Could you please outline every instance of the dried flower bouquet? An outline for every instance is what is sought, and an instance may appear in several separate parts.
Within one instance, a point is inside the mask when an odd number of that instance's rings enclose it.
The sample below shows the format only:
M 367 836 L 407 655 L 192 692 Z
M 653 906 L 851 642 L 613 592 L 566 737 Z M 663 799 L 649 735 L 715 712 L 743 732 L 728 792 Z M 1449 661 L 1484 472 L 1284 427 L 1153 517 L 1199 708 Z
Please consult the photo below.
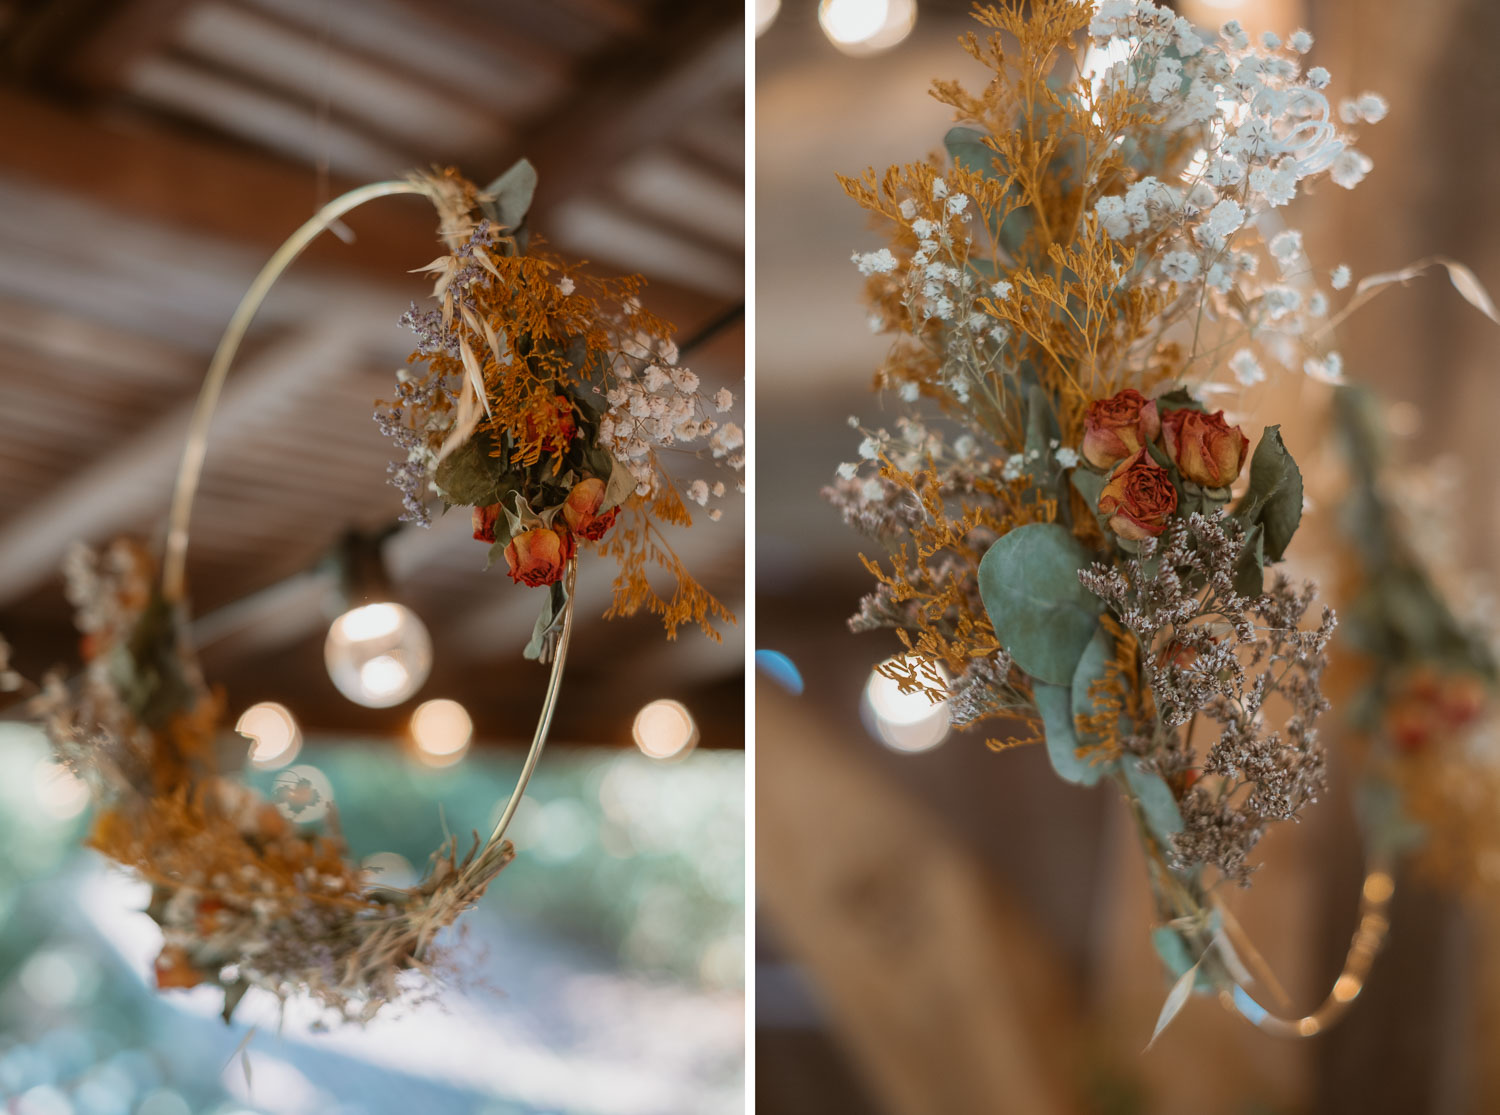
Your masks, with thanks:
M 1352 189 L 1371 167 L 1349 130 L 1384 115 L 1384 101 L 1370 93 L 1331 109 L 1326 69 L 1303 67 L 1312 36 L 1250 38 L 1234 21 L 1209 34 L 1147 0 L 1037 0 L 976 10 L 989 34 L 965 36 L 964 49 L 991 73 L 981 93 L 938 81 L 933 95 L 956 111 L 943 158 L 844 180 L 846 191 L 890 230 L 889 246 L 853 257 L 869 281 L 873 329 L 894 338 L 876 383 L 911 406 L 893 429 L 865 429 L 859 461 L 842 466 L 830 494 L 852 525 L 885 545 L 887 557 L 865 563 L 879 582 L 851 626 L 895 628 L 908 653 L 884 668 L 903 685 L 949 701 L 957 723 L 993 722 L 995 749 L 1042 741 L 1059 776 L 1078 785 L 1112 781 L 1130 803 L 1147 857 L 1160 918 L 1153 941 L 1177 981 L 1157 1028 L 1166 1024 L 1192 990 L 1248 985 L 1255 960 L 1216 896 L 1223 882 L 1247 883 L 1254 847 L 1271 822 L 1293 820 L 1322 790 L 1326 771 L 1316 721 L 1327 705 L 1319 687 L 1335 617 L 1278 571 L 1303 514 L 1302 477 L 1275 424 L 1255 445 L 1225 412 L 1270 375 L 1341 380 L 1342 359 L 1324 345 L 1329 301 L 1282 209 L 1318 178 Z M 1336 268 L 1328 285 L 1347 286 L 1347 268 Z

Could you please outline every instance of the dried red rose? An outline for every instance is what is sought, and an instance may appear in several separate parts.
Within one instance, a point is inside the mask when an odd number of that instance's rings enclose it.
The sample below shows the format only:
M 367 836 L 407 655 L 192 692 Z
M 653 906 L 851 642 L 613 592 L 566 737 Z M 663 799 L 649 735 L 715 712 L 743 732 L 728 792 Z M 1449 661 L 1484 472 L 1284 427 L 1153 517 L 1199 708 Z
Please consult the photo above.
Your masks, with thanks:
M 538 527 L 516 535 L 506 547 L 504 553 L 512 581 L 534 587 L 550 585 L 561 579 L 568 561 L 575 553 L 575 544 L 569 531 Z
M 1222 410 L 1210 415 L 1192 409 L 1166 410 L 1160 417 L 1166 451 L 1185 479 L 1206 488 L 1227 488 L 1237 479 L 1243 467 L 1249 443 L 1241 429 L 1225 422 Z
M 1098 508 L 1101 515 L 1107 518 L 1110 527 L 1120 538 L 1137 541 L 1162 534 L 1168 518 L 1177 508 L 1177 493 L 1166 470 L 1156 464 L 1142 448 L 1117 466 L 1101 494 Z
M 618 514 L 618 507 L 601 513 L 605 492 L 605 482 L 596 478 L 588 478 L 574 486 L 563 505 L 562 512 L 570 530 L 574 533 L 591 541 L 599 541 L 613 524 Z
M 1082 451 L 1086 460 L 1096 468 L 1107 469 L 1153 442 L 1160 432 L 1161 424 L 1155 401 L 1149 400 L 1133 389 L 1125 389 L 1112 397 L 1091 402 L 1085 415 Z
M 475 540 L 491 543 L 496 541 L 495 528 L 496 522 L 501 512 L 501 505 L 497 503 L 489 506 L 473 508 L 471 519 L 473 530 L 473 536 Z

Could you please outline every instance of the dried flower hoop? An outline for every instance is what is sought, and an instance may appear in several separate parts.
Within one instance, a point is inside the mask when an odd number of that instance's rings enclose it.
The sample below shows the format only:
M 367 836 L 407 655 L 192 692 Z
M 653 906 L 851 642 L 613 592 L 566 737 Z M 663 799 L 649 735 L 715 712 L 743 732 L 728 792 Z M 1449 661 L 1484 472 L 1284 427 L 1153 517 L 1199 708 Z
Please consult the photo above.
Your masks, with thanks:
M 162 593 L 170 605 L 182 606 L 185 596 L 185 569 L 192 511 L 208 447 L 208 434 L 222 389 L 245 333 L 277 280 L 318 236 L 364 203 L 389 196 L 416 195 L 428 198 L 437 210 L 450 249 L 456 249 L 461 239 L 448 231 L 453 227 L 455 199 L 430 179 L 416 175 L 409 179 L 383 181 L 356 188 L 325 204 L 284 242 L 254 279 L 236 309 L 214 353 L 197 398 L 175 484 L 162 567 Z M 541 711 L 517 783 L 486 843 L 467 870 L 478 870 L 492 851 L 502 851 L 502 842 L 540 758 L 554 713 L 572 628 L 577 557 L 568 560 L 565 576 L 566 602 Z

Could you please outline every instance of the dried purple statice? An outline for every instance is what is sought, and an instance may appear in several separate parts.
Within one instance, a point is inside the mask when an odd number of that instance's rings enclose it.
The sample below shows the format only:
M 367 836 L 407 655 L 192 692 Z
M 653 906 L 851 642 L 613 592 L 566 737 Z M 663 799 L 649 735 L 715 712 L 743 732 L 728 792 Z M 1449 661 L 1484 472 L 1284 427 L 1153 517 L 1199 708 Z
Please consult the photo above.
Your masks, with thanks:
M 1172 522 L 1163 538 L 1143 541 L 1138 555 L 1119 568 L 1094 564 L 1079 580 L 1106 604 L 1141 648 L 1142 672 L 1155 706 L 1155 723 L 1135 725 L 1130 744 L 1170 784 L 1191 787 L 1178 800 L 1184 823 L 1172 850 L 1182 868 L 1208 863 L 1242 884 L 1250 874 L 1247 857 L 1271 821 L 1291 820 L 1325 788 L 1325 759 L 1314 724 L 1328 705 L 1319 684 L 1327 663 L 1325 651 L 1337 620 L 1326 606 L 1315 629 L 1300 626 L 1316 595 L 1312 584 L 1298 591 L 1279 573 L 1268 591 L 1251 598 L 1234 589 L 1246 541 L 1243 527 L 1231 517 L 1196 514 Z M 1200 761 L 1191 736 L 1200 717 L 1216 724 L 1220 733 Z M 1268 724 L 1268 705 L 1285 717 L 1279 729 Z

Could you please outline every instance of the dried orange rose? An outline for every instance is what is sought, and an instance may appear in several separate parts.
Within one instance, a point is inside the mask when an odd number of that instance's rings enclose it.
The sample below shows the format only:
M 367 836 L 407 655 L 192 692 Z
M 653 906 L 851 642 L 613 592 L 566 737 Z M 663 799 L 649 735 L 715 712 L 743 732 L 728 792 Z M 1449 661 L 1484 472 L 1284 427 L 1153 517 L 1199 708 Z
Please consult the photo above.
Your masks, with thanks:
M 1186 479 L 1205 488 L 1227 488 L 1237 479 L 1243 467 L 1249 442 L 1239 427 L 1229 425 L 1224 419 L 1222 410 L 1211 415 L 1189 409 L 1167 410 L 1160 416 L 1166 451 Z
M 613 524 L 618 514 L 617 507 L 601 513 L 605 490 L 605 482 L 596 478 L 588 478 L 573 486 L 561 510 L 572 532 L 591 541 L 599 541 Z
M 1107 469 L 1153 442 L 1160 432 L 1161 424 L 1156 404 L 1133 389 L 1125 389 L 1109 399 L 1097 400 L 1090 404 L 1085 415 L 1082 451 L 1086 460 L 1096 468 Z
M 1177 508 L 1177 493 L 1166 471 L 1151 460 L 1145 449 L 1140 449 L 1116 467 L 1100 496 L 1098 512 L 1106 518 L 1111 529 L 1121 538 L 1136 541 L 1162 534 L 1168 518 Z
M 495 542 L 495 524 L 501 511 L 501 505 L 497 503 L 489 506 L 473 508 L 471 519 L 473 530 L 473 536 L 475 540 L 491 543 Z
M 562 578 L 567 561 L 574 555 L 575 545 L 570 532 L 538 527 L 516 535 L 507 546 L 504 552 L 512 581 L 534 587 L 549 586 Z
M 1487 698 L 1487 688 L 1483 679 L 1471 673 L 1441 676 L 1430 668 L 1421 668 L 1409 676 L 1386 713 L 1386 725 L 1399 750 L 1409 753 L 1421 752 L 1435 742 L 1453 737 L 1471 725 L 1482 714 Z
M 203 982 L 205 976 L 193 966 L 185 949 L 180 946 L 170 945 L 164 947 L 156 959 L 154 967 L 156 982 L 159 989 L 184 989 L 193 987 Z

